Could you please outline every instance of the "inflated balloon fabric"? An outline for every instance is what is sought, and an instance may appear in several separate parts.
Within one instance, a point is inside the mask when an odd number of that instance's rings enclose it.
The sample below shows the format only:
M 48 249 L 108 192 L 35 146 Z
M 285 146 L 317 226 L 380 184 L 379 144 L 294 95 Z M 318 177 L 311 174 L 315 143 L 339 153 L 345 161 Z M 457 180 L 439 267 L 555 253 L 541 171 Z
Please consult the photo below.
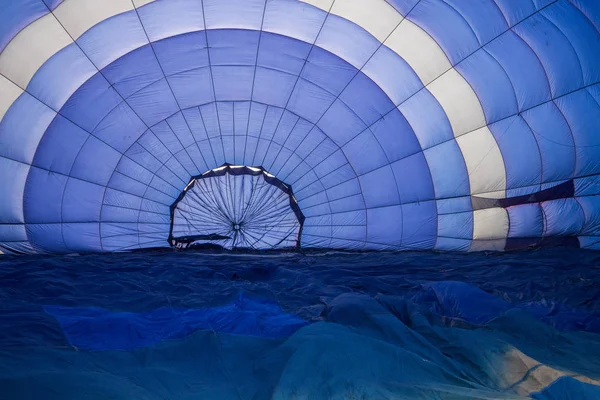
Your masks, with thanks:
M 172 208 L 192 178 L 225 165 L 260 168 L 291 189 L 304 218 L 298 244 L 303 248 L 380 249 L 503 250 L 555 242 L 590 248 L 598 247 L 600 232 L 600 134 L 600 2 L 594 0 L 85 0 L 1 0 L 0 13 L 0 252 L 105 252 L 171 246 Z M 276 239 L 261 247 L 280 248 Z M 271 201 L 264 198 L 265 214 Z

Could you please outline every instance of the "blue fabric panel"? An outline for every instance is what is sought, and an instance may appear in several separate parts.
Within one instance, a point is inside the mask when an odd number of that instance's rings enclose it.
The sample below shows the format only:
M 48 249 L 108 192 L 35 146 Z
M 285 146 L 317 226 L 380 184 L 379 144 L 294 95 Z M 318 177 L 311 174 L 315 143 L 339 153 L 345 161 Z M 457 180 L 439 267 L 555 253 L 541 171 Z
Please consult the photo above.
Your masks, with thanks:
M 435 201 L 426 201 L 417 203 L 405 204 L 402 205 L 403 224 L 402 237 L 402 247 L 407 249 L 420 250 L 430 249 L 435 245 L 437 233 L 437 214 Z
M 495 123 L 489 127 L 500 149 L 505 164 L 506 174 L 506 188 L 513 188 L 532 185 L 541 183 L 542 177 L 542 162 L 536 139 L 531 130 L 521 116 L 514 116 Z
M 150 171 L 155 172 L 170 155 L 168 150 L 152 131 L 148 130 L 126 153 L 128 157 L 140 164 Z
M 582 230 L 581 235 L 593 235 L 600 230 L 600 196 L 588 196 L 586 197 L 576 198 L 579 203 L 585 216 L 585 224 Z
M 581 65 L 581 69 L 583 76 L 583 84 L 588 85 L 596 83 L 600 80 L 600 66 L 597 60 L 597 54 L 598 50 L 597 45 L 600 41 L 600 33 L 588 19 L 572 4 L 565 0 L 545 9 L 541 13 L 559 29 L 565 36 L 573 47 L 576 52 Z
M 416 153 L 421 151 L 420 145 L 411 127 L 400 111 L 394 109 L 371 126 L 370 130 L 375 136 L 383 148 L 389 161 L 391 162 L 402 159 Z
M 17 162 L 0 156 L 0 178 L 3 183 L 3 190 L 0 194 L 0 222 L 12 224 L 20 223 L 24 223 L 23 214 L 23 189 L 25 185 L 27 177 L 30 167 L 26 164 Z
M 164 78 L 152 84 L 137 92 L 127 99 L 127 102 L 136 113 L 144 122 L 148 127 L 152 126 L 173 114 L 179 110 L 178 106 L 171 90 L 165 78 Z
M 587 151 L 591 148 L 600 146 L 600 135 L 598 135 L 598 122 L 600 119 L 600 106 L 590 94 L 585 90 L 581 90 L 574 93 L 555 100 L 556 104 L 563 114 L 568 123 L 574 138 L 574 142 L 577 147 L 576 151 L 577 155 L 575 174 L 577 176 L 594 174 L 600 172 L 600 160 L 595 152 Z
M 311 167 L 312 167 L 317 176 L 324 178 L 333 171 L 346 165 L 348 161 L 343 151 L 336 146 L 329 139 L 325 139 L 319 146 L 314 149 L 310 149 L 311 154 L 322 155 L 319 157 L 306 157 L 305 162 Z M 298 155 L 302 157 L 302 152 L 297 152 Z M 320 149 L 324 147 L 324 151 Z
M 43 0 L 44 2 L 48 7 L 52 11 L 61 4 L 64 0 Z
M 232 0 L 227 2 L 223 2 L 219 0 L 204 0 L 203 4 L 205 16 L 206 29 L 212 29 L 226 27 L 260 30 L 262 18 L 264 12 L 266 0 Z
M 216 97 L 217 101 L 232 100 L 251 100 L 252 85 L 254 74 L 254 67 L 246 66 L 218 66 L 212 68 L 212 73 Z
M 102 185 L 106 185 L 118 162 L 122 155 L 114 149 L 94 137 L 90 137 L 83 146 L 76 159 L 72 167 L 71 176 L 90 181 Z
M 102 120 L 92 134 L 120 152 L 124 152 L 147 130 L 146 126 L 129 106 L 123 102 L 115 108 Z
M 274 339 L 283 338 L 289 336 L 306 324 L 304 320 L 294 315 L 285 313 L 277 303 L 262 299 L 240 296 L 235 302 L 224 306 L 200 309 L 163 308 L 141 313 L 113 312 L 97 308 L 86 308 L 80 309 L 56 306 L 45 306 L 44 311 L 57 319 L 70 343 L 77 348 L 90 351 L 127 350 L 149 346 L 163 341 L 181 339 L 198 330 L 209 330 L 222 334 L 231 334 L 255 336 Z
M 335 97 L 321 88 L 301 78 L 297 83 L 289 102 L 287 109 L 295 113 L 310 122 L 316 123 L 335 100 Z
M 283 115 L 284 110 L 282 108 L 274 107 L 268 107 L 262 124 L 262 128 L 260 134 L 261 139 L 270 140 L 273 136 L 278 125 Z
M 327 189 L 327 196 L 329 201 L 333 201 L 349 197 L 353 195 L 360 195 L 361 189 L 358 179 L 355 178 L 349 181 L 348 181 L 336 186 Z M 299 183 L 295 186 L 299 188 L 302 187 L 302 180 L 304 180 L 307 175 L 306 175 L 298 182 Z M 308 179 L 311 181 L 316 177 Z M 313 175 L 315 173 L 310 173 Z
M 362 67 L 380 46 L 380 42 L 369 33 L 352 22 L 333 14 L 329 14 L 319 34 L 315 45 L 330 51 L 357 68 Z
M 28 92 L 50 107 L 55 110 L 59 110 L 78 87 L 84 83 L 88 78 L 93 76 L 97 71 L 93 65 L 77 46 L 73 43 L 60 50 L 41 66 L 33 76 L 27 87 Z
M 437 206 L 438 214 L 448 214 L 464 212 L 469 212 L 473 210 L 472 204 L 472 200 L 470 195 L 465 195 L 467 196 L 449 198 L 445 199 L 437 199 Z
M 182 113 L 194 137 L 195 141 L 200 142 L 200 141 L 208 139 L 203 120 L 199 110 L 196 106 L 192 108 L 183 110 Z
M 137 229 L 137 224 L 122 224 L 102 223 L 100 227 L 102 236 L 101 242 L 102 248 L 106 251 L 118 251 L 129 250 L 139 248 L 139 236 L 136 234 L 131 234 L 132 230 Z
M 136 11 L 128 11 L 105 20 L 92 27 L 77 39 L 77 43 L 98 69 L 102 69 L 115 60 L 115 54 L 125 54 L 148 43 L 148 40 L 141 25 L 138 17 Z
M 102 229 L 108 223 L 117 224 L 121 226 L 124 224 L 137 224 L 139 211 L 122 207 L 103 205 L 101 212 L 101 221 L 106 224 L 101 224 L 101 235 L 105 238 L 109 239 L 109 245 L 110 243 L 110 239 L 117 240 L 120 238 L 124 238 L 118 242 L 120 247 L 129 247 L 131 243 L 124 242 L 125 238 L 121 235 L 116 237 L 110 237 L 111 233 L 106 231 L 106 229 Z M 135 244 L 137 244 L 137 232 L 135 236 L 136 239 Z M 102 243 L 104 246 L 104 239 Z
M 585 177 L 574 179 L 575 195 L 576 197 L 583 196 L 592 196 L 600 194 L 600 175 L 595 175 L 593 176 Z
M 587 0 L 569 0 L 574 6 L 592 22 L 596 29 L 600 31 L 600 5 L 598 2 Z
M 200 32 L 194 32 L 172 37 L 155 42 L 152 46 L 159 62 L 164 72 L 167 76 L 198 68 L 209 66 L 206 38 L 206 33 L 202 31 Z
M 328 206 L 329 206 L 330 212 L 334 213 L 339 212 L 344 212 L 365 209 L 365 203 L 364 196 L 360 194 L 341 199 L 330 202 Z
M 248 127 L 251 102 L 235 102 L 234 105 L 234 135 L 247 135 L 247 127 Z
M 534 133 L 538 143 L 542 159 L 543 182 L 556 181 L 562 179 L 567 179 L 572 177 L 575 169 L 575 151 L 572 133 L 568 123 L 561 112 L 553 102 L 549 102 L 525 112 L 522 115 L 529 126 Z
M 443 214 L 438 216 L 438 229 L 437 233 L 439 237 L 466 239 L 472 239 L 473 235 L 473 214 L 470 212 L 463 212 L 461 213 Z
M 535 203 L 536 204 L 527 204 L 510 207 L 507 208 L 510 223 L 508 237 L 513 238 L 521 237 L 526 238 L 535 238 L 539 237 L 543 234 L 544 220 L 542 209 L 539 204 Z
M 280 120 L 275 133 L 274 132 L 273 141 L 276 143 L 283 145 L 289 137 L 290 133 L 298 121 L 299 117 L 292 113 L 286 110 L 283 114 Z
M 234 134 L 234 102 L 217 102 L 217 109 L 219 117 L 219 121 L 220 131 L 222 136 Z
M 29 164 L 32 162 L 38 145 L 46 129 L 55 117 L 56 113 L 27 93 L 23 93 L 16 100 L 0 122 L 0 155 L 22 162 Z
M 27 223 L 61 223 L 61 206 L 63 199 L 63 194 L 67 183 L 68 177 L 32 167 L 29 171 L 29 174 L 25 186 L 23 202 L 24 220 Z M 45 199 L 40 203 L 39 199 Z
M 160 0 L 148 3 L 141 7 L 137 8 L 137 12 L 145 30 L 151 42 L 155 41 L 159 38 L 163 38 L 172 35 L 174 22 L 178 28 L 178 33 L 183 29 L 187 32 L 194 30 L 201 30 L 204 25 L 203 3 L 193 0 Z
M 400 195 L 401 203 L 404 204 L 416 202 L 420 202 L 434 199 L 435 195 L 431 176 L 429 171 L 429 167 L 423 153 L 420 152 L 391 164 Z
M 347 105 L 358 115 L 365 124 L 370 125 L 395 108 L 395 106 L 387 95 L 382 91 L 380 87 L 363 73 L 359 72 L 342 92 L 339 98 Z M 367 95 L 370 101 L 363 101 Z
M 297 81 L 297 76 L 291 75 L 277 70 L 257 67 L 255 72 L 254 81 L 254 85 L 252 91 L 252 100 L 280 107 L 285 107 L 289 99 Z
M 80 251 L 84 252 L 95 251 L 97 252 L 102 250 L 99 235 L 99 223 L 65 223 L 63 226 L 63 235 L 65 246 L 71 251 L 75 252 Z
M 377 207 L 381 207 L 399 204 L 400 200 L 393 172 L 391 167 L 387 166 L 368 173 L 359 177 L 362 190 L 367 208 Z
M 331 106 L 325 113 L 317 125 L 320 128 L 339 146 L 342 146 L 354 138 L 360 133 L 364 131 L 366 127 L 362 120 L 352 111 L 355 111 L 338 99 Z
M 444 110 L 433 95 L 427 90 L 421 90 L 405 102 L 398 107 L 400 111 L 406 119 L 419 142 L 422 149 L 426 149 L 446 141 L 454 139 L 454 135 L 449 121 Z
M 108 187 L 112 188 L 139 196 L 143 196 L 146 191 L 147 185 L 141 182 L 123 174 L 119 172 L 115 172 L 111 178 L 109 182 Z
M 101 72 L 119 93 L 123 98 L 127 98 L 139 90 L 161 79 L 163 74 L 152 49 L 148 44 L 127 54 L 108 65 Z
M 509 26 L 511 27 L 528 17 L 537 11 L 536 7 L 532 0 L 517 1 L 513 0 L 494 0 L 498 7 L 502 12 Z
M 348 161 L 354 168 L 356 173 L 360 175 L 370 171 L 374 170 L 390 163 L 389 162 L 380 143 L 370 130 L 366 130 L 342 147 L 342 149 Z
M 167 152 L 162 152 L 158 153 L 157 158 L 161 159 L 164 163 L 172 155 L 177 153 L 183 149 L 182 144 L 174 134 L 169 125 L 166 121 L 162 121 L 151 128 L 151 130 L 162 145 L 166 148 Z M 149 136 L 146 140 L 152 140 Z
M 456 10 L 467 22 L 477 37 L 481 46 L 496 37 L 503 32 L 508 29 L 506 21 L 502 13 L 493 0 L 478 0 L 465 2 L 460 0 L 443 0 Z
M 305 64 L 305 60 L 311 50 L 311 45 L 302 41 L 287 37 L 267 32 L 262 32 L 260 39 L 260 47 L 258 53 L 257 65 L 286 72 L 291 74 L 298 75 Z M 316 48 L 312 52 L 318 52 Z M 253 59 L 251 63 L 255 63 Z
M 401 206 L 396 206 L 375 208 L 371 209 L 367 209 L 367 241 L 369 242 L 381 244 L 387 244 L 393 246 L 399 246 L 402 240 L 403 218 Z
M 501 66 L 510 79 L 515 93 L 519 109 L 522 110 L 535 106 L 543 102 L 550 100 L 551 96 L 548 79 L 545 70 L 536 54 L 521 37 L 510 30 L 485 46 L 485 50 L 500 63 Z
M 431 172 L 435 190 L 436 198 L 454 197 L 467 195 L 470 194 L 470 184 L 463 156 L 455 140 L 451 140 L 426 150 L 424 152 L 426 158 Z
M 431 35 L 434 40 L 439 44 L 453 65 L 458 63 L 474 51 L 479 47 L 479 42 L 474 32 L 464 18 L 453 8 L 442 0 L 421 0 L 407 18 L 418 25 Z
M 460 251 L 464 252 L 469 250 L 472 242 L 471 240 L 461 239 L 448 238 L 444 237 L 438 237 L 436 244 L 436 249 L 444 251 Z
M 547 74 L 551 90 L 554 97 L 560 96 L 572 91 L 581 87 L 583 83 L 581 65 L 575 51 L 569 41 L 559 29 L 546 18 L 539 14 L 535 14 L 513 28 L 514 32 L 518 34 L 522 39 L 526 41 L 540 59 Z
M 211 102 L 215 100 L 214 95 L 213 83 L 211 75 L 211 71 L 209 67 L 204 67 L 175 74 L 167 77 L 169 85 L 180 107 L 184 109 L 197 106 Z
M 223 30 L 210 30 L 206 32 L 208 38 L 209 50 L 211 65 L 216 66 L 249 65 L 254 65 L 255 63 L 259 38 L 259 31 L 235 30 L 231 29 Z
M 11 1 L 9 0 L 0 2 L 0 53 L 8 44 L 21 30 L 34 21 L 48 13 L 49 11 L 45 4 L 40 0 L 29 0 Z
M 394 52 L 386 46 L 381 46 L 361 71 L 374 81 L 389 98 L 394 105 L 399 105 L 419 90 L 424 87 L 417 75 L 412 69 L 408 63 L 401 58 Z
M 330 160 L 327 162 L 322 162 L 333 154 L 335 154 L 335 157 L 340 157 L 337 165 L 342 165 L 341 157 L 343 153 L 333 141 L 326 137 L 324 140 L 320 140 L 316 143 L 306 142 L 307 146 L 305 147 L 300 147 L 296 153 L 300 156 L 305 156 L 304 160 L 309 166 L 313 168 L 316 173 L 319 174 L 319 170 L 323 170 L 329 168 L 330 171 L 336 164 Z M 310 140 L 319 138 L 323 135 L 321 131 L 315 131 L 310 132 L 314 134 L 310 136 Z M 305 150 L 308 154 L 304 153 Z M 344 160 L 346 160 L 344 155 Z
M 475 92 L 481 104 L 486 118 L 487 124 L 491 124 L 509 116 L 517 113 L 518 106 L 515 91 L 509 77 L 497 61 L 488 53 L 485 50 L 481 49 L 462 62 L 456 67 L 458 71 L 467 81 Z
M 181 144 L 186 148 L 195 143 L 195 140 L 189 127 L 181 112 L 179 112 L 166 119 L 167 123 Z M 232 133 L 231 129 L 229 132 Z
M 56 224 L 31 224 L 26 226 L 27 236 L 28 240 L 35 248 L 39 248 L 45 251 L 63 253 L 67 253 L 68 250 L 63 241 L 62 232 L 62 224 L 54 223 Z
M 127 158 L 123 158 L 119 164 L 116 171 L 112 176 L 107 186 L 123 192 L 132 194 L 138 196 L 143 196 L 152 177 L 150 172 Z M 123 171 L 126 167 L 127 171 Z
M 60 113 L 70 120 L 89 132 L 92 132 L 99 122 L 115 107 L 122 101 L 121 97 L 104 77 L 99 73 L 97 73 L 83 84 L 69 99 L 61 109 Z
M 322 88 L 335 95 L 339 95 L 352 79 L 356 75 L 357 71 L 352 65 L 335 55 L 318 47 L 313 47 L 300 76 L 310 82 Z
M 117 172 L 121 172 L 121 174 L 133 179 L 137 181 L 142 183 L 147 184 L 151 181 L 154 175 L 142 165 L 139 164 L 135 161 L 127 157 L 123 157 L 120 161 L 116 169 Z
M 100 217 L 100 211 L 105 190 L 104 187 L 73 178 L 69 178 L 65 188 L 62 204 L 62 222 L 92 222 L 99 221 Z
M 33 161 L 33 165 L 53 171 L 68 175 L 78 153 L 87 139 L 89 134 L 62 116 L 57 115 L 45 132 L 40 142 Z
M 567 199 L 562 199 L 554 200 L 542 203 L 543 212 L 545 217 L 544 232 L 544 236 L 557 236 L 576 235 L 580 233 L 584 227 L 585 219 L 584 213 L 579 203 L 572 197 Z

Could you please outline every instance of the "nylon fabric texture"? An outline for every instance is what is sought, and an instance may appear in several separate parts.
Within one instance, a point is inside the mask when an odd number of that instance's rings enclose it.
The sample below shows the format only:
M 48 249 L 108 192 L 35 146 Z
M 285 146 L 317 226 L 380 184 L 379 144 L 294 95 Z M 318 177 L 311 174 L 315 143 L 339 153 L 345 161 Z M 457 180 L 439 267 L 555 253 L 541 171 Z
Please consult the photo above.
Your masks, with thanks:
M 600 10 L 595 0 L 105 0 L 1 0 L 0 13 L 0 251 L 20 253 L 73 253 L 122 251 L 171 246 L 172 207 L 192 178 L 226 165 L 261 168 L 291 189 L 303 218 L 298 241 L 275 239 L 260 243 L 259 248 L 287 247 L 380 250 L 502 251 L 557 243 L 593 249 L 599 247 L 600 225 L 600 135 Z M 208 201 L 232 190 L 223 184 L 212 186 Z M 253 235 L 260 237 L 271 228 L 267 226 Z M 268 211 L 270 202 L 267 197 L 261 203 Z M 223 238 L 207 241 L 222 246 Z M 181 231 L 195 231 L 190 224 Z

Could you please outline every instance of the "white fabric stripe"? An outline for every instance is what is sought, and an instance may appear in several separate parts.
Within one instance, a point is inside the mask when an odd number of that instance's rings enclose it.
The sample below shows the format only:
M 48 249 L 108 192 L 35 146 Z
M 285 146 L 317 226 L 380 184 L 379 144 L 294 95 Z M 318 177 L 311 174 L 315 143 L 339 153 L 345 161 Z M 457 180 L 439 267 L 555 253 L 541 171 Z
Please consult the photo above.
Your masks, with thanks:
M 133 2 L 136 8 L 139 8 L 146 4 L 156 1 L 154 0 L 133 0 Z
M 501 152 L 496 142 L 494 137 L 487 126 L 458 137 L 456 140 L 463 154 L 469 177 L 471 193 L 482 197 L 499 198 L 505 198 L 506 178 L 505 167 Z
M 10 107 L 23 92 L 23 90 L 4 77 L 5 76 L 0 75 L 0 122 Z
M 303 2 L 310 4 L 327 12 L 331 7 L 331 6 L 334 1 L 335 0 L 299 0 Z
M 473 238 L 475 240 L 487 240 L 504 239 L 507 237 L 509 225 L 508 214 L 504 208 L 489 208 L 491 209 L 477 210 L 473 212 L 474 219 Z
M 451 124 L 455 138 L 467 133 L 487 125 L 482 107 L 474 91 L 465 79 L 453 68 L 452 68 L 431 83 L 427 87 L 443 108 Z
M 64 0 L 53 12 L 56 17 L 62 24 L 72 37 L 76 40 L 89 29 L 98 23 L 113 16 L 133 9 L 133 4 L 131 0 Z
M 353 22 L 367 31 L 381 42 L 383 42 L 400 22 L 403 18 L 393 7 L 383 0 L 336 0 L 331 10 L 331 14 L 334 14 Z
M 0 55 L 0 73 L 14 82 L 24 90 L 36 72 L 49 58 L 72 42 L 68 35 L 56 20 L 52 14 L 47 14 L 33 22 L 25 28 L 15 37 L 11 41 Z
M 393 32 L 384 44 L 405 60 L 411 67 L 419 77 L 424 85 L 428 85 L 436 78 L 452 67 L 451 63 L 441 48 L 435 40 L 421 28 L 409 20 L 405 19 Z

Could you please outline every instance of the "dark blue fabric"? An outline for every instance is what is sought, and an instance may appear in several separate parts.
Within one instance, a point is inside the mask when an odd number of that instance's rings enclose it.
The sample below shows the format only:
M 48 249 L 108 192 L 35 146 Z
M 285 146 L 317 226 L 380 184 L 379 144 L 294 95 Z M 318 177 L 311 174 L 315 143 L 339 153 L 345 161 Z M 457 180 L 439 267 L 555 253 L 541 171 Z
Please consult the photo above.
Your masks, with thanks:
M 58 320 L 70 344 L 80 349 L 101 351 L 106 350 L 129 350 L 149 346 L 166 340 L 183 338 L 198 330 L 210 330 L 214 332 L 255 336 L 274 339 L 289 336 L 308 322 L 294 315 L 284 313 L 276 303 L 265 300 L 241 296 L 234 303 L 221 307 L 198 309 L 162 308 L 147 312 L 136 313 L 128 312 L 113 312 L 99 308 L 77 308 L 54 306 L 44 306 L 44 310 Z
M 539 301 L 520 302 L 511 304 L 499 297 L 495 296 L 465 282 L 449 281 L 442 281 L 423 284 L 408 300 L 418 306 L 424 313 L 446 318 L 459 320 L 471 324 L 481 325 L 486 324 L 512 310 L 523 310 L 542 321 L 560 330 L 571 331 L 584 330 L 590 332 L 600 333 L 600 314 L 582 310 L 572 309 L 560 303 L 545 300 Z
M 595 400 L 600 399 L 600 386 L 593 385 L 581 382 L 569 377 L 562 377 L 557 380 L 551 385 L 540 392 L 532 394 L 532 398 L 536 400 L 557 400 L 572 399 L 570 398 L 581 400 Z

